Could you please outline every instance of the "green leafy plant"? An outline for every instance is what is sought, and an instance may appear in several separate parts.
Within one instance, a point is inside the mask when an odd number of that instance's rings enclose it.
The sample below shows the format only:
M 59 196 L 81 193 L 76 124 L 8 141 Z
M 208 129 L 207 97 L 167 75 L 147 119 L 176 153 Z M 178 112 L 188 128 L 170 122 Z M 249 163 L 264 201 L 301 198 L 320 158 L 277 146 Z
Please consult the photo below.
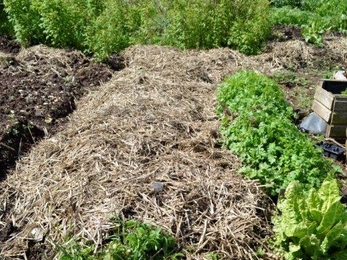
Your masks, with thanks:
M 127 221 L 117 221 L 112 234 L 106 239 L 107 243 L 103 247 L 96 250 L 94 245 L 92 244 L 81 245 L 77 243 L 73 243 L 65 247 L 59 246 L 61 253 L 60 258 L 61 260 L 92 259 L 107 259 L 120 260 L 127 259 L 131 260 L 146 259 L 160 260 L 165 259 L 169 259 L 173 260 L 182 258 L 183 254 L 178 251 L 175 240 L 170 236 L 159 228 L 154 228 L 150 225 L 141 223 L 135 220 L 129 220 Z
M 292 122 L 293 116 L 293 109 L 285 100 L 282 92 L 274 81 L 254 71 L 240 71 L 224 81 L 217 94 L 218 103 L 217 112 L 221 120 L 221 132 L 225 146 L 233 151 L 240 157 L 244 164 L 241 172 L 254 179 L 258 179 L 262 184 L 266 184 L 271 195 L 276 196 L 281 188 L 285 188 L 292 180 L 299 180 L 307 191 L 310 187 L 318 187 L 324 178 L 334 172 L 332 162 L 323 158 L 321 150 L 315 148 L 313 143 L 306 135 L 299 131 Z
M 292 25 L 301 26 L 307 24 L 312 18 L 312 14 L 311 12 L 288 6 L 282 6 L 284 7 L 272 8 L 271 7 L 271 12 L 270 18 L 273 24 L 276 25 L 278 24 L 283 25 Z
M 5 12 L 4 7 L 3 0 L 0 0 L 0 35 L 4 35 L 11 36 L 14 34 L 12 25 L 8 19 L 7 13 Z
M 346 208 L 340 201 L 339 188 L 336 180 L 332 179 L 326 179 L 318 190 L 312 188 L 307 194 L 303 191 L 302 186 L 299 182 L 295 181 L 288 186 L 285 192 L 285 197 L 279 201 L 278 206 L 280 214 L 273 218 L 275 237 L 274 245 L 285 258 L 289 260 L 299 259 L 306 260 L 342 260 L 347 259 L 347 212 Z
M 18 0 L 14 1 L 10 0 L 4 0 L 5 11 L 7 12 L 9 20 L 13 26 L 16 38 L 22 45 L 27 46 L 33 44 L 41 43 L 45 42 L 45 37 L 40 27 L 40 16 L 37 10 L 33 9 L 31 5 L 33 1 L 29 0 Z
M 227 47 L 235 48 L 247 54 L 255 54 L 259 52 L 263 44 L 270 34 L 271 24 L 268 18 L 269 5 L 267 0 L 224 0 L 218 1 L 210 0 L 206 1 L 200 0 L 185 1 L 181 0 L 164 0 L 122 1 L 104 0 L 100 1 L 92 0 L 21 0 L 15 1 L 3 0 L 10 21 L 13 26 L 17 40 L 26 45 L 41 43 L 58 47 L 73 47 L 84 51 L 93 53 L 100 60 L 106 59 L 112 53 L 123 49 L 133 44 L 156 44 L 171 45 L 183 48 L 198 48 Z
M 279 7 L 287 6 L 296 7 L 300 7 L 302 4 L 303 0 L 271 0 L 270 2 L 272 6 Z
M 308 0 L 302 1 L 280 0 L 273 0 L 272 3 L 273 8 L 271 8 L 271 19 L 274 25 L 279 24 L 288 24 L 301 26 L 303 29 L 303 35 L 307 42 L 319 45 L 322 43 L 324 34 L 332 30 L 336 30 L 342 33 L 347 33 L 347 2 L 335 0 L 328 1 L 324 0 Z
M 41 1 L 33 0 L 31 6 L 32 9 L 37 11 L 40 15 L 40 23 L 39 25 L 45 37 L 45 41 L 50 45 L 61 47 L 73 47 L 79 49 L 83 48 L 84 40 L 84 29 L 88 22 L 88 14 L 89 10 L 87 8 L 86 1 L 82 0 L 75 1 L 69 0 L 59 0 Z
M 303 28 L 302 33 L 305 39 L 305 41 L 316 45 L 321 45 L 323 42 L 323 34 L 331 29 L 331 27 L 326 23 L 325 23 L 321 20 L 316 20 L 318 21 L 314 21 L 308 25 L 303 25 Z

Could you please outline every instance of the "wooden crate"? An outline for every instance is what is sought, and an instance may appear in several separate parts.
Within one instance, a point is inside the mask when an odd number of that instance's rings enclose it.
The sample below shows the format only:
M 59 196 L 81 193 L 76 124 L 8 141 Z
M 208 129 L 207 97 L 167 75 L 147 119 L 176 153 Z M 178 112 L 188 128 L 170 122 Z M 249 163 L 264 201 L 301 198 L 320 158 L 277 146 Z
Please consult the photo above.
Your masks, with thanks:
M 334 138 L 335 140 L 340 142 L 345 143 L 346 139 L 347 117 L 347 95 L 342 94 L 343 91 L 347 90 L 347 81 L 335 80 L 331 80 L 323 79 L 321 85 L 316 90 L 312 106 L 312 110 L 328 123 L 328 127 L 326 133 L 326 137 Z

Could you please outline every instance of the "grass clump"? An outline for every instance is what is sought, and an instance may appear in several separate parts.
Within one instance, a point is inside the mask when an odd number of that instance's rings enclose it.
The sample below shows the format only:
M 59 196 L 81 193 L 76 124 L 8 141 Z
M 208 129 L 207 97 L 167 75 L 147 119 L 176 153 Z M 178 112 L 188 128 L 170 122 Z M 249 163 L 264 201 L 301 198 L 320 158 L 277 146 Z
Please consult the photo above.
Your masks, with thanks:
M 111 235 L 106 239 L 106 243 L 100 248 L 96 248 L 94 244 L 89 244 L 82 245 L 76 242 L 71 243 L 66 246 L 58 246 L 61 252 L 59 260 L 75 260 L 79 259 L 88 260 L 102 259 L 125 260 L 123 259 L 131 260 L 146 259 L 161 260 L 165 259 L 169 260 L 181 259 L 184 255 L 179 252 L 175 241 L 173 238 L 159 228 L 154 228 L 148 224 L 141 223 L 135 220 L 129 220 L 125 221 L 118 221 Z
M 272 80 L 253 71 L 240 71 L 223 82 L 217 94 L 218 104 L 217 112 L 221 120 L 221 131 L 225 146 L 233 151 L 240 157 L 244 164 L 241 171 L 251 178 L 260 180 L 261 184 L 266 184 L 271 195 L 276 196 L 281 189 L 287 187 L 291 181 L 296 180 L 302 183 L 304 189 L 308 190 L 312 187 L 318 187 L 326 176 L 333 173 L 332 161 L 323 158 L 321 150 L 315 148 L 313 143 L 307 136 L 300 132 L 292 122 L 293 116 L 293 109 L 285 100 L 284 95 L 277 84 Z

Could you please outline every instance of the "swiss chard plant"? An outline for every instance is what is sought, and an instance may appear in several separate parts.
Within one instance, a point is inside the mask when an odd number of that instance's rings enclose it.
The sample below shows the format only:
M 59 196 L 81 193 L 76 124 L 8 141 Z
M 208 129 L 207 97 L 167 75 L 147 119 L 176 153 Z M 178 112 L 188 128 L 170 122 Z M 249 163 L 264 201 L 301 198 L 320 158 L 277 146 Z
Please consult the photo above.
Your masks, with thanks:
M 347 259 L 347 209 L 340 201 L 339 188 L 336 180 L 332 179 L 326 179 L 318 190 L 312 189 L 307 193 L 304 192 L 301 184 L 297 181 L 292 182 L 287 188 L 285 192 L 285 197 L 279 201 L 278 206 L 280 214 L 273 218 L 275 237 L 274 245 L 285 258 L 289 260 L 299 259 L 306 260 L 343 260 Z

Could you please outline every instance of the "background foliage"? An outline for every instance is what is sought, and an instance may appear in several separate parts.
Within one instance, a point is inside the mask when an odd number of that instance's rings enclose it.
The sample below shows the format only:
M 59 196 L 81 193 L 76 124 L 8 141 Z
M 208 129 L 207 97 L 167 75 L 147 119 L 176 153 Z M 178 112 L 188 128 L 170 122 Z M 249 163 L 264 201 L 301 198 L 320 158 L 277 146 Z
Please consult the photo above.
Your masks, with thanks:
M 322 43 L 322 37 L 326 32 L 333 31 L 337 31 L 341 33 L 347 33 L 347 1 L 343 1 L 333 0 L 329 1 L 323 0 L 272 0 L 271 5 L 273 6 L 271 14 L 273 22 L 273 24 L 287 24 L 296 25 L 302 27 L 302 32 L 307 42 L 313 43 L 318 45 Z
M 91 0 L 20 0 L 16 1 L 4 0 L 5 9 L 12 25 L 17 39 L 24 45 L 42 43 L 58 47 L 72 47 L 95 53 L 98 58 L 103 59 L 115 51 L 119 51 L 132 44 L 156 44 L 171 45 L 183 48 L 197 48 L 230 47 L 235 48 L 247 54 L 255 54 L 259 51 L 271 32 L 271 24 L 267 14 L 269 10 L 269 4 L 267 0 L 222 0 L 218 1 L 210 0 L 194 0 L 190 1 L 176 0 L 171 1 L 165 0 L 145 0 L 141 1 L 119 0 L 103 0 L 99 1 Z

